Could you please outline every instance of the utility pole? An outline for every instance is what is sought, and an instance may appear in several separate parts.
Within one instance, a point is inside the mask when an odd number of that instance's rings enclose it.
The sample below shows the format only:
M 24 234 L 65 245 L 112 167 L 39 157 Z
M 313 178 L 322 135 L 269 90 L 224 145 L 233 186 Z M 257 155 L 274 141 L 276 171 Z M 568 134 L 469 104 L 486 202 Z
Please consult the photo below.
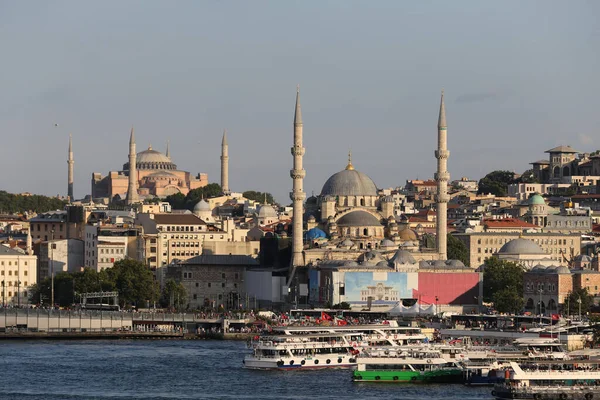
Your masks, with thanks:
M 582 303 L 581 296 L 579 296 L 577 302 L 578 302 L 579 310 L 579 321 L 581 321 L 581 305 Z
M 539 304 L 540 322 L 540 325 L 542 325 L 542 314 L 543 316 L 542 309 L 542 297 L 543 289 L 539 289 L 539 293 L 540 297 Z

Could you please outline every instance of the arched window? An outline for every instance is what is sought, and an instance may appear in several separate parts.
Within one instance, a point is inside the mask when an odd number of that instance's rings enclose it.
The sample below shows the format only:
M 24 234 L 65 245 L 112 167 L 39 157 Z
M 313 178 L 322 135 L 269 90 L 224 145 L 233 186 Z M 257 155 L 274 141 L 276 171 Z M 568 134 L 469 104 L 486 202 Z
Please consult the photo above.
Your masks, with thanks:
M 361 206 L 365 206 L 365 199 L 363 198 L 360 199 L 360 204 Z

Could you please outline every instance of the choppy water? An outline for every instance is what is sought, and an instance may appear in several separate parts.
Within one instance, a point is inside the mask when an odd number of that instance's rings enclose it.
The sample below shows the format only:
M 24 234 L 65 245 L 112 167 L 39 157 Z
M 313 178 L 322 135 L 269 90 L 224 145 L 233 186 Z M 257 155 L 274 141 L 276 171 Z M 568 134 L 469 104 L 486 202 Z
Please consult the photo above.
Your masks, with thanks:
M 490 399 L 491 388 L 471 388 L 460 385 L 434 385 L 430 386 L 356 383 L 350 382 L 351 372 L 347 370 L 315 371 L 256 371 L 242 369 L 242 360 L 246 350 L 242 342 L 169 340 L 165 341 L 140 341 L 0 342 L 0 399 L 370 399 L 461 400 Z

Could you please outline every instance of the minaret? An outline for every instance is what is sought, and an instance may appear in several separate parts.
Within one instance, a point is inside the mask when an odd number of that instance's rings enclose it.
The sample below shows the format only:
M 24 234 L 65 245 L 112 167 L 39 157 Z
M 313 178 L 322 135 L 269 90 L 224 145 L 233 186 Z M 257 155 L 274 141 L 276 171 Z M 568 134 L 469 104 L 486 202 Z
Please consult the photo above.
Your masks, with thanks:
M 136 154 L 136 149 L 134 131 L 132 126 L 130 137 L 129 146 L 129 180 L 128 189 L 126 197 L 126 204 L 131 205 L 139 202 L 139 199 L 137 189 L 137 177 Z
M 228 151 L 227 132 L 228 131 L 224 130 L 222 140 L 221 168 L 221 185 L 223 194 L 228 195 L 230 194 L 229 186 L 228 181 L 228 160 L 229 162 Z
M 67 195 L 70 203 L 74 198 L 73 192 L 74 170 L 74 161 L 72 147 L 72 136 L 70 133 L 69 137 L 68 160 L 67 159 L 68 169 L 68 190 Z
M 170 142 L 168 139 L 167 143 L 166 152 L 165 154 L 167 158 L 171 159 L 170 152 Z
M 437 250 L 441 260 L 447 260 L 447 206 L 448 198 L 447 187 L 450 176 L 447 167 L 447 162 L 449 155 L 447 148 L 447 129 L 444 100 L 444 93 L 442 89 L 438 125 L 438 145 L 435 154 L 437 161 L 437 173 L 434 175 L 437 182 L 437 197 L 436 234 Z
M 299 85 L 297 91 L 294 124 L 294 142 L 291 151 L 293 158 L 293 168 L 290 172 L 290 175 L 293 180 L 293 190 L 290 194 L 290 197 L 293 202 L 293 222 L 292 261 L 292 267 L 304 266 L 303 243 L 303 202 L 306 196 L 303 190 L 303 180 L 306 174 L 303 168 L 303 156 L 305 152 L 302 139 L 303 129 L 299 92 Z

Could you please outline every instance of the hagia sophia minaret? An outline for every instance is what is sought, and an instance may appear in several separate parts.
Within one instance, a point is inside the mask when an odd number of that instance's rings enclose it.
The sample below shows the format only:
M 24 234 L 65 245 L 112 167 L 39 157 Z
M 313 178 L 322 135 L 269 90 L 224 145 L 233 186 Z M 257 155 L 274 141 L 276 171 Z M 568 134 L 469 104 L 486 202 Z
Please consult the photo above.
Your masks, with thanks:
M 224 195 L 229 195 L 230 193 L 228 181 L 228 164 L 229 160 L 228 153 L 227 130 L 224 130 L 222 140 L 221 168 L 221 187 Z
M 69 137 L 68 158 L 67 162 L 68 166 L 68 190 L 67 195 L 70 202 L 74 200 L 73 188 L 74 176 L 74 162 L 72 146 L 72 136 L 70 133 Z
M 132 126 L 130 137 L 129 146 L 129 170 L 128 185 L 128 189 L 126 197 L 126 204 L 131 205 L 139 202 L 139 199 L 137 189 L 137 183 L 136 146 L 135 141 L 134 130 Z
M 297 90 L 294 123 L 294 142 L 291 151 L 293 158 L 293 168 L 290 172 L 290 175 L 293 180 L 293 190 L 290 194 L 290 197 L 293 202 L 293 222 L 292 261 L 292 267 L 304 266 L 303 245 L 303 205 L 306 195 L 303 189 L 303 180 L 306 174 L 303 168 L 303 157 L 305 150 L 302 137 L 303 131 L 303 127 L 298 85 Z
M 165 156 L 170 159 L 171 159 L 170 152 L 170 142 L 168 139 L 167 143 Z
M 438 124 L 438 145 L 435 154 L 437 161 L 437 173 L 434 175 L 437 182 L 437 195 L 436 235 L 437 249 L 441 260 L 447 260 L 447 212 L 448 192 L 447 188 L 450 177 L 447 167 L 447 162 L 449 155 L 447 148 L 447 129 L 444 100 L 444 93 L 442 90 Z

